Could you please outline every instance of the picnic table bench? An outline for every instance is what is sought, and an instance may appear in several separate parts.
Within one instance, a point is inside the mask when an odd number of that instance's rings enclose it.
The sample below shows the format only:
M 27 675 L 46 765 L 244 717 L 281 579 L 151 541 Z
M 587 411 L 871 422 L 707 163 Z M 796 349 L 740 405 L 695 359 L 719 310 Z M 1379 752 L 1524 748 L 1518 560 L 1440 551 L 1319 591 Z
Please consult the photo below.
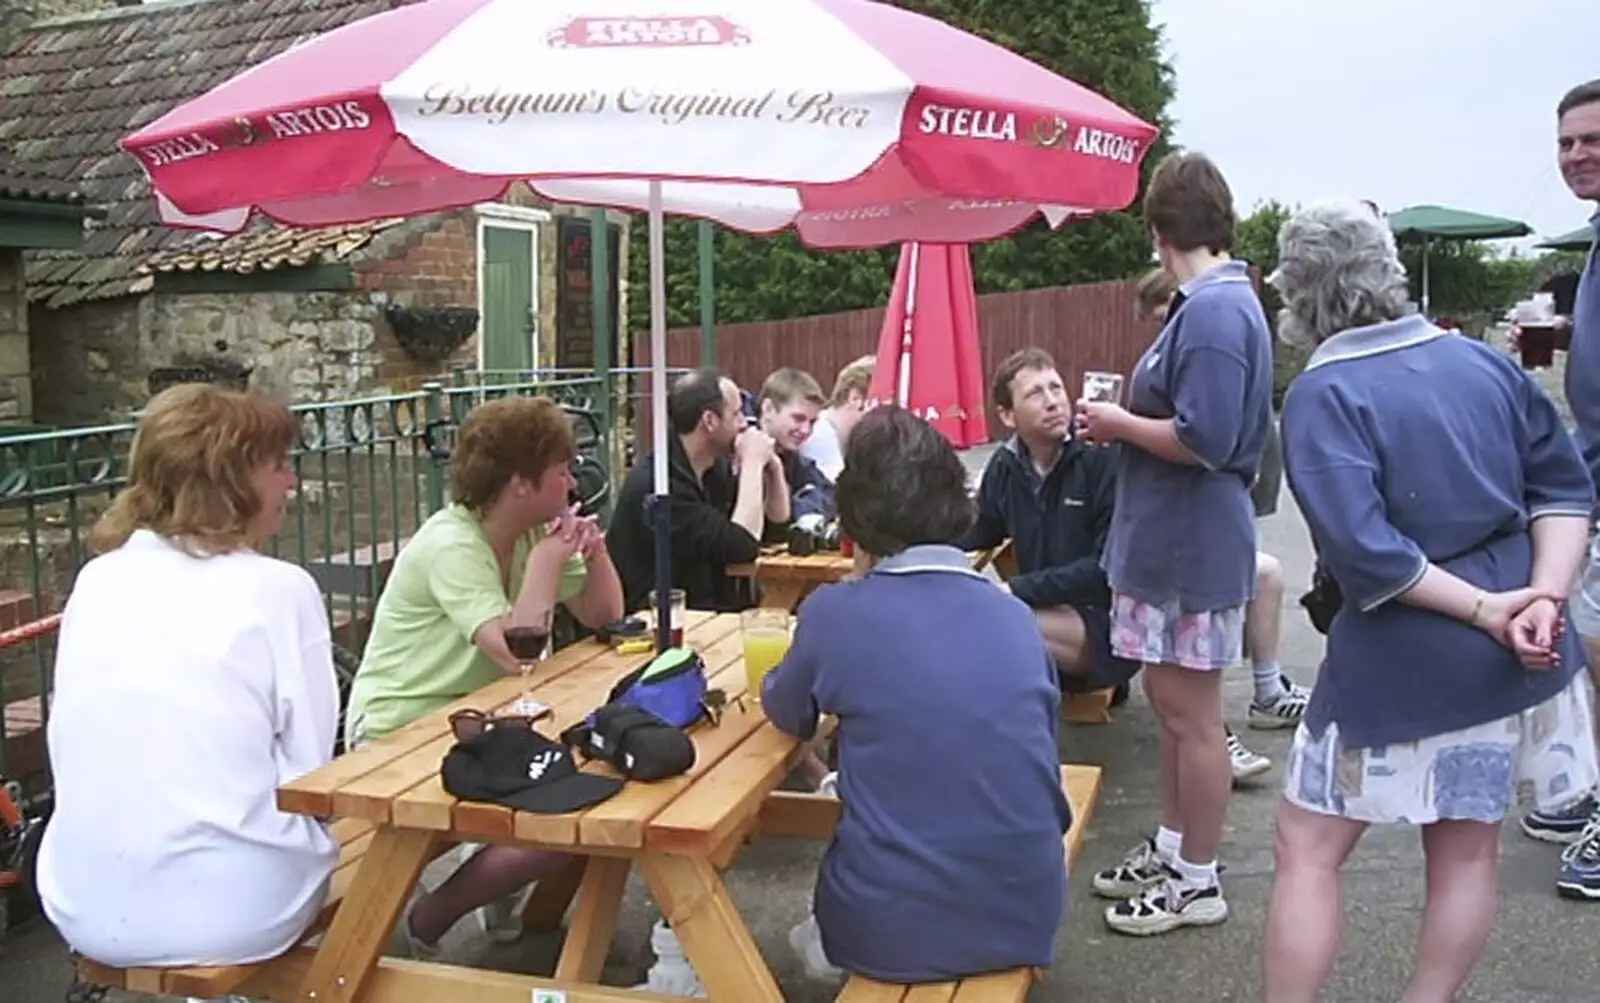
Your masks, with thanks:
M 686 775 L 652 783 L 631 783 L 608 801 L 566 815 L 541 815 L 456 799 L 443 789 L 438 766 L 453 741 L 447 717 L 459 709 L 496 710 L 520 696 L 520 679 L 503 679 L 279 788 L 279 809 L 327 820 L 342 849 L 325 906 L 302 945 L 263 963 L 228 966 L 118 969 L 80 958 L 78 975 L 86 982 L 160 995 L 216 998 L 231 994 L 296 1003 L 432 1003 L 453 1000 L 498 1003 L 557 1000 L 567 1003 L 666 1003 L 673 998 L 598 985 L 630 870 L 636 863 L 714 1003 L 781 1003 L 783 996 L 720 878 L 747 839 L 756 835 L 830 838 L 840 807 L 835 799 L 776 791 L 801 754 L 801 743 L 775 729 L 753 701 L 739 701 L 746 688 L 737 616 L 689 613 L 685 639 L 704 656 L 711 682 L 731 699 L 719 723 L 692 730 L 697 759 Z M 554 979 L 381 957 L 425 865 L 460 842 L 516 843 L 572 853 L 576 861 L 565 873 L 540 881 L 524 913 L 531 927 L 557 926 L 575 898 Z M 555 710 L 541 729 L 552 735 L 601 705 L 615 680 L 642 660 L 586 640 L 562 650 L 538 666 L 533 693 Z M 947 996 L 917 986 L 915 1000 L 1021 1001 L 1034 974 L 1012 972 L 965 980 Z M 1062 773 L 1076 821 L 1064 840 L 1068 861 L 1075 856 L 1098 789 L 1098 768 L 1069 766 Z M 903 998 L 856 995 L 879 987 L 857 977 L 840 1000 Z M 610 772 L 604 764 L 589 763 L 585 770 Z

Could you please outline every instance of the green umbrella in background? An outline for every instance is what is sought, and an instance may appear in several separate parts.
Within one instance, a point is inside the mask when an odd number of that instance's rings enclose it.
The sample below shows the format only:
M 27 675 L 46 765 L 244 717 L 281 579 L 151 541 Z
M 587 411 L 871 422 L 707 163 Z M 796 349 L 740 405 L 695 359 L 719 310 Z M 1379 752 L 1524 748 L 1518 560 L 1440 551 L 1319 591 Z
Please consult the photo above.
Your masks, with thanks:
M 1430 305 L 1428 262 L 1428 246 L 1435 240 L 1484 240 L 1519 237 L 1531 234 L 1532 228 L 1521 221 L 1436 205 L 1419 205 L 1405 208 L 1389 214 L 1386 218 L 1391 230 L 1400 242 L 1420 241 L 1423 249 L 1422 310 L 1425 315 L 1429 313 Z
M 1543 241 L 1536 245 L 1538 248 L 1561 251 L 1587 251 L 1594 244 L 1596 235 L 1593 227 L 1586 224 L 1577 229 L 1559 236 Z

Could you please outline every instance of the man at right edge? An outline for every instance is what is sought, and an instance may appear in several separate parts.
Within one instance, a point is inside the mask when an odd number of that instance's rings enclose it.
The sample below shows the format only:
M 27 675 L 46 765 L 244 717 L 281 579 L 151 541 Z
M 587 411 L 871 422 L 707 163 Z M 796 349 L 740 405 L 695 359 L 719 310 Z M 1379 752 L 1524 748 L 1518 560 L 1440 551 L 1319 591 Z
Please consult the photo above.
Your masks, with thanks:
M 1600 253 L 1593 244 L 1579 283 L 1572 316 L 1557 319 L 1558 324 L 1571 324 L 1572 337 L 1565 375 L 1565 393 L 1576 423 L 1576 435 L 1589 469 L 1600 486 Z M 1520 822 L 1524 832 L 1536 839 L 1566 844 L 1556 888 L 1563 897 L 1600 902 L 1600 807 L 1594 791 L 1588 791 L 1563 810 L 1530 812 Z M 1573 88 L 1558 103 L 1558 162 L 1563 177 L 1575 197 L 1600 205 L 1600 82 L 1600 78 Z M 1580 585 L 1568 603 L 1574 624 L 1582 636 L 1592 679 L 1600 683 L 1600 536 L 1592 536 L 1590 555 Z M 1600 228 L 1599 210 L 1591 218 L 1591 224 Z

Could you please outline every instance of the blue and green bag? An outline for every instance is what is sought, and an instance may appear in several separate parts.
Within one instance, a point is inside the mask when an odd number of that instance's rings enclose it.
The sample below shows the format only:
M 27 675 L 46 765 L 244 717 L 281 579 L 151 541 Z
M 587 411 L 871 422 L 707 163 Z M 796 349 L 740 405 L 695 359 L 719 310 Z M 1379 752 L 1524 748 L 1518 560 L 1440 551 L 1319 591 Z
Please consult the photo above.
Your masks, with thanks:
M 686 647 L 676 647 L 663 652 L 644 665 L 625 676 L 614 686 L 608 697 L 608 704 L 637 707 L 674 727 L 687 729 L 706 718 L 708 685 L 705 663 L 698 653 Z

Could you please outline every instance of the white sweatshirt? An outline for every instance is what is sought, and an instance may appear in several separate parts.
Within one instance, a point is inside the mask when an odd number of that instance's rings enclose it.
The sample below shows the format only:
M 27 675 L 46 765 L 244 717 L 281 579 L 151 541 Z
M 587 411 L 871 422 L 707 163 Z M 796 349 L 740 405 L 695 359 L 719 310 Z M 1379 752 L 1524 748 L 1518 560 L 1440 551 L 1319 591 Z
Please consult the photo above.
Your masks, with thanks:
M 91 561 L 80 573 L 64 612 L 47 737 L 57 799 L 38 859 L 38 886 L 46 913 L 70 945 L 89 958 L 117 967 L 244 963 L 276 956 L 295 944 L 320 907 L 339 849 L 318 821 L 277 811 L 275 788 L 330 761 L 339 709 L 327 617 L 317 585 L 303 569 L 250 551 L 196 560 L 149 531 L 138 531 L 122 548 Z

